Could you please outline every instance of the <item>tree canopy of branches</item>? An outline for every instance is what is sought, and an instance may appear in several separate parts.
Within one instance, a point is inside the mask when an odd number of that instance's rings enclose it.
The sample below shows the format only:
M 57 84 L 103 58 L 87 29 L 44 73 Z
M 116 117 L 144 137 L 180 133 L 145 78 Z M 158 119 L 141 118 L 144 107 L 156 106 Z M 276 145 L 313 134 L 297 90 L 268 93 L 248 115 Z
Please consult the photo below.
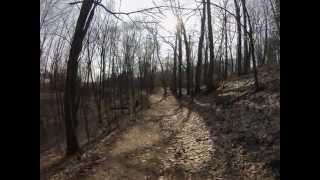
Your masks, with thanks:
M 120 116 L 127 113 L 133 121 L 138 114 L 139 109 L 143 109 L 147 103 L 144 99 L 157 87 L 163 88 L 166 96 L 168 85 L 173 94 L 181 97 L 185 95 L 193 97 L 193 93 L 200 93 L 204 88 L 207 93 L 213 91 L 218 87 L 220 82 L 233 75 L 242 76 L 250 73 L 254 74 L 256 91 L 261 88 L 258 77 L 258 67 L 265 64 L 280 64 L 280 0 L 222 0 L 214 1 L 208 0 L 194 1 L 189 6 L 182 0 L 157 0 L 152 7 L 125 12 L 116 9 L 116 1 L 86 0 L 65 2 L 60 0 L 41 0 L 40 33 L 40 83 L 43 88 L 47 86 L 55 95 L 56 102 L 57 120 L 60 124 L 59 128 L 65 128 L 66 155 L 73 155 L 81 150 L 81 144 L 78 139 L 79 132 L 85 131 L 89 143 L 95 131 L 90 131 L 93 127 L 94 118 L 97 122 L 97 127 L 105 127 L 109 133 L 120 125 Z M 173 31 L 167 30 L 161 22 L 165 20 L 170 13 L 174 18 Z M 80 129 L 83 121 L 85 130 Z

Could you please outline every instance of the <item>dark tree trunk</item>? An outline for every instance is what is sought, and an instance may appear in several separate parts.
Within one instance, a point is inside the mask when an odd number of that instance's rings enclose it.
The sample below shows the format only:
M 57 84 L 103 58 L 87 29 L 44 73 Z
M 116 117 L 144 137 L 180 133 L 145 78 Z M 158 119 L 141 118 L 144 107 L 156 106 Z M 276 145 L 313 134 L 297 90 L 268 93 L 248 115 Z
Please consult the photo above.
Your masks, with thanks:
M 185 47 L 186 57 L 186 66 L 187 64 L 186 68 L 187 84 L 187 95 L 190 95 L 191 85 L 191 71 L 190 54 L 190 48 L 187 35 L 186 32 L 185 27 L 182 21 L 181 26 L 182 24 L 182 30 L 184 38 Z
M 208 74 L 207 73 L 208 78 L 206 83 L 206 87 L 208 92 L 213 90 L 214 88 L 213 76 L 214 72 L 214 52 L 213 35 L 212 28 L 211 17 L 211 13 L 210 0 L 207 0 L 207 6 L 208 24 L 208 34 L 209 42 L 210 58 Z
M 248 33 L 250 40 L 250 47 L 252 60 L 253 66 L 254 75 L 255 83 L 255 87 L 256 91 L 258 91 L 260 87 L 259 86 L 257 70 L 256 65 L 255 52 L 254 48 L 253 31 L 252 25 L 249 14 L 248 13 L 245 4 L 244 7 L 244 13 L 247 17 L 248 18 L 249 30 L 249 35 Z
M 268 22 L 267 15 L 265 15 L 265 32 L 264 30 L 265 34 L 264 49 L 264 51 L 262 60 L 262 64 L 263 66 L 266 62 L 266 58 L 268 53 L 267 54 L 268 50 Z
M 78 141 L 76 135 L 76 130 L 75 126 L 77 119 L 77 114 L 79 102 L 77 99 L 77 89 L 78 85 L 77 82 L 78 60 L 82 47 L 83 40 L 85 36 L 94 14 L 94 9 L 93 5 L 95 0 L 84 0 L 82 4 L 76 26 L 71 45 L 68 62 L 67 63 L 67 75 L 65 83 L 64 102 L 64 117 L 66 133 L 66 141 L 67 145 L 66 150 L 66 154 L 67 156 L 71 155 L 75 153 L 79 150 L 79 146 Z
M 218 80 L 221 80 L 222 70 L 222 58 L 223 54 L 222 53 L 224 52 L 222 52 L 224 37 L 224 26 L 222 27 L 221 36 L 220 43 L 218 49 L 217 56 L 216 54 L 216 59 L 218 59 L 218 63 L 217 70 L 218 68 L 217 76 Z
M 248 45 L 247 38 L 248 40 L 247 29 L 247 19 L 245 15 L 243 15 L 243 29 L 244 29 L 243 31 L 244 35 L 243 40 L 244 38 L 244 72 L 246 75 L 249 71 L 250 67 L 250 62 L 248 50 Z M 244 8 L 246 5 L 246 0 L 241 0 L 242 2 L 243 13 L 244 12 L 245 12 Z
M 198 49 L 198 59 L 196 68 L 195 83 L 195 93 L 198 93 L 200 90 L 201 80 L 202 58 L 203 43 L 205 30 L 206 10 L 205 12 L 206 7 L 205 4 L 206 4 L 205 0 L 202 0 L 203 8 L 201 22 L 201 32 L 199 40 Z
M 229 46 L 230 57 L 231 65 L 231 75 L 234 71 L 233 72 L 234 69 L 234 62 L 232 52 L 231 43 Z
M 242 67 L 241 69 L 242 63 L 242 57 L 241 48 L 242 50 L 241 45 L 241 25 L 240 12 L 240 8 L 238 3 L 237 0 L 234 0 L 236 14 L 237 28 L 237 35 L 238 33 L 237 42 L 237 68 L 238 76 L 240 76 L 242 72 Z
M 165 69 L 160 57 L 160 49 L 159 44 L 156 38 L 155 37 L 156 52 L 157 58 L 160 65 L 161 71 L 161 79 L 164 91 L 164 96 L 168 95 L 167 94 L 167 87 L 166 78 Z
M 208 75 L 207 77 L 208 71 L 208 44 L 206 40 L 205 53 L 204 61 L 205 59 L 204 66 L 204 74 L 203 72 L 204 79 L 205 84 L 207 81 Z
M 177 92 L 177 33 L 175 39 L 174 54 L 174 58 L 173 73 L 173 80 L 172 84 L 173 83 L 172 85 L 173 89 L 172 87 L 173 94 L 175 94 L 176 96 Z
M 178 61 L 179 65 L 178 66 L 178 75 L 179 83 L 178 81 L 179 85 L 179 97 L 183 96 L 182 95 L 182 44 L 181 31 L 181 27 L 180 25 L 178 32 L 178 50 L 179 48 Z
M 227 24 L 227 14 L 225 13 L 227 13 L 225 10 L 224 17 L 224 22 L 225 38 L 225 58 L 224 73 L 224 78 L 226 79 L 228 75 L 228 39 Z

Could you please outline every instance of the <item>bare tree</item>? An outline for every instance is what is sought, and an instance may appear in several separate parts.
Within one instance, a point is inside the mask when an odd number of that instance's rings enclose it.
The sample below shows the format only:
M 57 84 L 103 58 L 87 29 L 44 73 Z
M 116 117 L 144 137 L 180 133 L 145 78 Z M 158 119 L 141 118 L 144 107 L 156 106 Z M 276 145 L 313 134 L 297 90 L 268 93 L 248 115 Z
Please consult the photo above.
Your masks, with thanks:
M 205 52 L 204 57 L 204 74 L 203 72 L 204 78 L 204 82 L 207 83 L 208 79 L 208 68 L 209 64 L 208 59 L 208 50 L 209 46 L 208 44 L 208 40 L 204 41 L 206 42 L 205 45 L 205 49 L 204 54 Z
M 177 47 L 178 35 L 177 33 L 179 32 L 176 32 L 175 37 L 174 51 L 174 55 L 173 60 L 174 61 L 173 68 L 172 77 L 173 75 L 172 81 L 172 85 L 173 83 L 172 88 L 173 94 L 175 94 L 176 96 L 177 92 Z
M 268 8 L 266 5 L 264 8 L 264 15 L 265 21 L 264 26 L 265 24 L 264 29 L 265 27 L 264 32 L 265 32 L 264 37 L 264 51 L 263 53 L 262 64 L 265 64 L 266 62 L 267 54 L 269 53 L 267 53 L 269 48 L 268 47 L 268 43 L 269 45 L 268 40 Z
M 202 67 L 202 59 L 203 43 L 205 31 L 205 27 L 206 13 L 206 4 L 205 0 L 202 0 L 202 4 L 203 8 L 202 10 L 201 25 L 200 35 L 199 39 L 198 50 L 198 59 L 196 69 L 195 86 L 195 93 L 198 93 L 200 90 L 201 81 Z
M 191 79 L 192 81 L 191 74 L 191 70 L 190 53 L 191 53 L 190 50 L 190 46 L 187 35 L 184 23 L 183 22 L 181 18 L 181 26 L 182 32 L 184 39 L 185 48 L 186 58 L 186 70 L 187 86 L 187 95 L 190 95 L 191 93 Z
M 224 41 L 225 45 L 224 43 L 225 47 L 224 45 L 225 51 L 225 58 L 224 73 L 224 78 L 227 78 L 228 74 L 228 37 L 227 22 L 228 21 L 227 17 L 227 13 L 228 12 L 224 11 L 224 32 L 225 36 L 223 37 L 225 37 Z M 227 0 L 225 1 L 224 2 L 224 7 L 227 8 L 228 0 Z
M 67 144 L 66 155 L 71 155 L 75 153 L 79 150 L 79 146 L 78 141 L 76 135 L 76 131 L 75 126 L 77 119 L 77 114 L 79 102 L 77 99 L 77 86 L 78 88 L 77 80 L 78 64 L 78 60 L 82 47 L 82 43 L 87 31 L 89 27 L 94 14 L 95 7 L 94 0 L 84 0 L 82 4 L 76 26 L 71 45 L 67 67 L 67 74 L 65 83 L 64 102 L 64 112 L 65 118 L 64 116 L 66 130 Z
M 183 96 L 182 95 L 182 46 L 181 29 L 181 25 L 177 26 L 178 30 L 177 29 L 178 34 L 177 32 L 178 40 L 178 81 L 179 97 Z
M 240 76 L 242 72 L 242 57 L 241 48 L 242 50 L 241 45 L 241 24 L 240 9 L 239 4 L 237 0 L 234 0 L 236 14 L 237 30 L 237 56 L 236 54 L 237 58 L 237 68 L 238 76 Z
M 214 51 L 213 34 L 212 30 L 211 13 L 210 0 L 207 0 L 207 7 L 208 23 L 208 34 L 210 55 L 209 57 L 210 57 L 209 65 L 208 74 L 207 73 L 208 78 L 206 83 L 206 87 L 208 92 L 213 90 L 215 88 L 214 85 L 213 79 L 214 69 Z
M 161 71 L 161 79 L 164 91 L 164 96 L 168 95 L 167 94 L 167 84 L 165 68 L 161 60 L 160 55 L 160 47 L 159 43 L 157 39 L 155 39 L 156 51 L 157 58 L 160 65 Z
M 243 4 L 244 8 L 244 15 L 246 15 L 248 19 L 249 29 L 249 33 L 248 33 L 250 40 L 250 45 L 251 53 L 250 53 L 252 57 L 253 69 L 254 72 L 255 86 L 257 92 L 260 88 L 259 85 L 257 70 L 256 65 L 255 53 L 254 46 L 253 31 L 252 22 L 251 24 L 251 19 L 248 12 L 245 4 Z
M 246 15 L 243 15 L 243 30 L 244 28 L 243 33 L 244 33 L 243 37 L 244 53 L 243 59 L 244 61 L 244 72 L 246 75 L 249 71 L 250 67 L 250 62 L 248 48 L 248 43 L 247 38 L 248 40 L 247 29 L 247 20 Z M 243 12 L 245 12 L 244 7 L 245 9 L 246 4 L 246 0 L 241 0 L 242 4 Z

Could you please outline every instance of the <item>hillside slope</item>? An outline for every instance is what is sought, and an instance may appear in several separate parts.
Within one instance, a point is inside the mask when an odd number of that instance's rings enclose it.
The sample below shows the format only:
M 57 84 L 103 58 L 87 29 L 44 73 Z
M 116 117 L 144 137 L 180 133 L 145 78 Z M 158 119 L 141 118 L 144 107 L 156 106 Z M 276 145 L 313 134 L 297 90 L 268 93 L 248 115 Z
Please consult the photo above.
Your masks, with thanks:
M 231 77 L 220 86 L 217 91 L 208 95 L 200 95 L 195 97 L 193 101 L 189 98 L 176 99 L 171 93 L 166 97 L 162 97 L 162 92 L 158 92 L 150 96 L 151 107 L 143 112 L 136 121 L 118 131 L 110 137 L 105 137 L 96 145 L 82 154 L 80 158 L 72 158 L 60 168 L 58 172 L 54 173 L 48 179 L 155 179 L 222 179 L 229 180 L 280 179 L 280 67 L 267 65 L 258 69 L 260 82 L 263 89 L 255 93 L 252 74 L 240 77 Z
M 225 151 L 221 152 L 226 156 L 229 156 L 230 162 L 227 167 L 230 174 L 235 175 L 226 179 L 237 179 L 242 176 L 245 179 L 267 179 L 280 178 L 280 67 L 277 65 L 266 65 L 258 69 L 260 85 L 263 89 L 255 93 L 253 74 L 239 77 L 233 77 L 222 83 L 216 92 L 206 96 L 200 96 L 195 99 L 195 104 L 194 109 L 198 109 L 209 116 L 215 116 L 214 120 L 209 121 L 210 126 L 219 131 L 219 136 L 223 139 L 222 143 Z M 210 109 L 212 113 L 208 115 L 204 109 Z

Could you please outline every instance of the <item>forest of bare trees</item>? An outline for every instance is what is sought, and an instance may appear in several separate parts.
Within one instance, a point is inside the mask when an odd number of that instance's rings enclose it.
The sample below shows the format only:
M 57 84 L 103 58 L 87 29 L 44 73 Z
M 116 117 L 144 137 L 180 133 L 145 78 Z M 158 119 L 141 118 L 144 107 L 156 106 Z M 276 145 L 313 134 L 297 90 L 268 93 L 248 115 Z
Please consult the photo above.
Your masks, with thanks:
M 67 158 L 81 152 L 101 136 L 106 136 L 120 128 L 123 124 L 134 123 L 142 117 L 144 111 L 150 108 L 151 104 L 148 99 L 151 95 L 160 90 L 165 98 L 171 94 L 178 99 L 190 98 L 193 102 L 194 97 L 214 93 L 231 78 L 240 78 L 253 74 L 255 92 L 263 91 L 267 86 L 261 82 L 259 68 L 268 65 L 280 65 L 280 0 L 161 0 L 153 1 L 153 6 L 132 11 L 124 11 L 119 8 L 119 2 L 112 0 L 85 0 L 79 1 L 47 0 L 40 0 L 40 119 L 40 148 L 41 152 L 57 145 Z M 168 30 L 162 25 L 169 13 L 174 18 L 173 31 Z M 126 6 L 125 1 L 121 5 Z

